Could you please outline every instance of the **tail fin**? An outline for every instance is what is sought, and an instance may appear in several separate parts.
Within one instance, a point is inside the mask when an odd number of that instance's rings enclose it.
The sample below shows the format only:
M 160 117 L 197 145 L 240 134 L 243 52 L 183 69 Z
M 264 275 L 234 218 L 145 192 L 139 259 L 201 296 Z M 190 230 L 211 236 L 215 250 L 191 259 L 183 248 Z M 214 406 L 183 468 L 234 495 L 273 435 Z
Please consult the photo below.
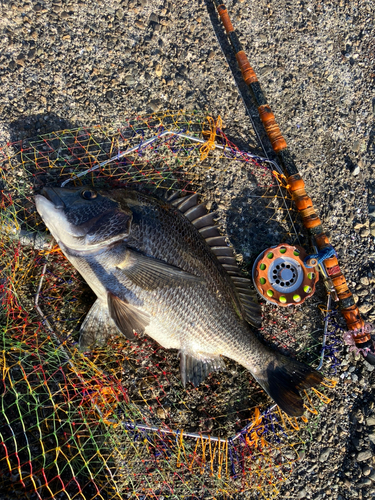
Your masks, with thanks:
M 317 386 L 323 381 L 323 375 L 311 367 L 292 358 L 277 354 L 275 358 L 270 362 L 261 376 L 257 375 L 257 380 L 282 410 L 290 416 L 300 416 L 304 413 L 303 400 L 298 390 L 306 389 Z

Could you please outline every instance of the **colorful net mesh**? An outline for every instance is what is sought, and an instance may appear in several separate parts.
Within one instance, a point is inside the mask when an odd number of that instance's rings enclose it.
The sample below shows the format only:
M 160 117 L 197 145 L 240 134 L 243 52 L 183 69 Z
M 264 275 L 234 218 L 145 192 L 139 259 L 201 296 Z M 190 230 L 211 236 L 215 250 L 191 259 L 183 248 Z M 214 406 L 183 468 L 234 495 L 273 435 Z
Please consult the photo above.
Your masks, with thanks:
M 138 186 L 159 196 L 172 191 L 200 192 L 208 205 L 218 209 L 220 225 L 231 237 L 245 273 L 257 255 L 269 245 L 281 242 L 303 243 L 304 237 L 281 175 L 268 160 L 240 151 L 225 137 L 219 122 L 202 115 L 180 112 L 129 120 L 118 127 L 66 130 L 5 146 L 0 150 L 2 189 L 0 225 L 0 301 L 1 349 L 0 489 L 19 498 L 39 499 L 222 498 L 234 496 L 241 492 L 261 498 L 274 498 L 304 446 L 307 434 L 300 431 L 313 424 L 320 405 L 329 402 L 324 394 L 311 391 L 306 399 L 311 419 L 291 419 L 274 407 L 246 370 L 228 360 L 226 373 L 212 374 L 199 388 L 182 389 L 176 352 L 165 351 L 148 337 L 137 337 L 135 342 L 115 337 L 105 347 L 84 355 L 77 350 L 78 328 L 95 298 L 77 272 L 50 241 L 33 203 L 33 194 L 46 185 L 89 183 L 114 187 Z M 296 312 L 264 304 L 264 336 L 272 343 L 298 354 L 301 359 L 316 364 L 320 353 L 322 318 L 317 308 L 320 300 L 314 296 Z M 226 196 L 228 185 L 232 193 L 230 199 Z

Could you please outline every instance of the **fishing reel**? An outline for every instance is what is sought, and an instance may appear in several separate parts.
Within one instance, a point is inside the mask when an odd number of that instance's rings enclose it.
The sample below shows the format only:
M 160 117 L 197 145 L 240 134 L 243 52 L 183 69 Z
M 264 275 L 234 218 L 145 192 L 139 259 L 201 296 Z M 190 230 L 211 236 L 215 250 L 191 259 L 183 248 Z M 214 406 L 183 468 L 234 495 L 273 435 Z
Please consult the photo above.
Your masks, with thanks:
M 261 296 L 267 301 L 283 307 L 302 304 L 306 299 L 314 294 L 316 284 L 319 279 L 319 272 L 313 267 L 307 268 L 304 264 L 307 254 L 303 248 L 299 246 L 293 246 L 285 244 L 281 244 L 267 249 L 259 255 L 254 264 L 252 274 L 254 285 Z

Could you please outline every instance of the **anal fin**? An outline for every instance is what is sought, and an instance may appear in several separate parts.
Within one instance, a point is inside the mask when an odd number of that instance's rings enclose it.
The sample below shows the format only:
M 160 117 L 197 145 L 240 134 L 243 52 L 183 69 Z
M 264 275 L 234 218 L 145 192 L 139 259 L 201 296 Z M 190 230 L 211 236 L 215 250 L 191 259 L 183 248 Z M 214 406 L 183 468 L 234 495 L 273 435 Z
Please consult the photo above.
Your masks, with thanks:
M 191 382 L 196 387 L 213 371 L 225 370 L 225 364 L 223 360 L 220 356 L 216 356 L 201 354 L 193 354 L 182 351 L 180 353 L 180 372 L 183 385 L 185 387 L 187 382 Z
M 84 352 L 92 349 L 96 345 L 100 346 L 105 344 L 106 340 L 113 335 L 118 335 L 121 333 L 114 322 L 110 317 L 107 305 L 99 299 L 97 299 L 91 308 L 83 322 L 80 329 L 80 335 L 79 344 L 80 350 Z

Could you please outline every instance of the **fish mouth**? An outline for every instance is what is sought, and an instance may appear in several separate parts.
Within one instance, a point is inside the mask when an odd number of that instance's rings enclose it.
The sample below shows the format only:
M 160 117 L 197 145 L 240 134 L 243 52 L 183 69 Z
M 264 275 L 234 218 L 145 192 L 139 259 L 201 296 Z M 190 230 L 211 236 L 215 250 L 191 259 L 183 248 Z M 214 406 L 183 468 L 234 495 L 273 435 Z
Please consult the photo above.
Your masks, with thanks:
M 61 198 L 57 193 L 53 187 L 44 187 L 41 192 L 41 196 L 43 196 L 49 201 L 53 204 L 56 209 L 63 209 L 65 206 L 65 204 Z

